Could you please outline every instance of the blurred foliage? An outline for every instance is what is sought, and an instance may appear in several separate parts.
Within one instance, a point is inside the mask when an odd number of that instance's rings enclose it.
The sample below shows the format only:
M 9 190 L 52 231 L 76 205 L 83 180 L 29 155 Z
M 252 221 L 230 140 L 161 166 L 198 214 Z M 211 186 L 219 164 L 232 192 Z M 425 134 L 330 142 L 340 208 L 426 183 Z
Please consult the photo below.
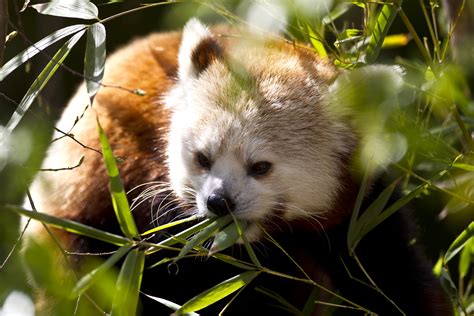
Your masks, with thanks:
M 87 39 L 78 32 L 55 43 L 50 37 L 44 50 L 34 57 L 26 55 L 24 62 L 13 64 L 17 69 L 7 75 L 3 67 L 0 74 L 0 204 L 20 205 L 32 178 L 39 168 L 53 130 L 53 124 L 75 88 L 83 80 L 89 81 L 91 99 L 97 90 L 88 74 L 98 82 L 105 52 L 99 42 L 106 37 L 107 51 L 112 51 L 135 36 L 153 31 L 178 29 L 193 15 L 208 23 L 245 23 L 261 31 L 280 32 L 287 40 L 307 42 L 321 58 L 330 58 L 338 68 L 353 69 L 339 77 L 331 92 L 338 102 L 346 104 L 362 137 L 362 144 L 355 164 L 365 176 L 383 171 L 386 182 L 400 184 L 405 196 L 394 205 L 388 205 L 384 193 L 370 208 L 370 216 L 355 218 L 348 244 L 353 251 L 368 227 L 376 226 L 388 213 L 397 211 L 401 205 L 410 201 L 415 204 L 427 252 L 434 261 L 439 258 L 434 268 L 453 300 L 453 305 L 459 316 L 474 313 L 473 229 L 474 211 L 474 164 L 472 131 L 474 124 L 473 78 L 474 42 L 474 3 L 470 1 L 389 1 L 385 2 L 329 0 L 227 1 L 181 1 L 154 3 L 138 1 L 81 1 L 80 8 L 57 8 L 26 2 L 24 11 L 18 1 L 9 1 L 8 37 L 4 53 L 4 65 L 32 44 L 69 25 L 83 23 L 87 25 Z M 127 310 L 116 305 L 124 297 L 131 299 L 130 308 L 135 309 L 145 253 L 133 222 L 126 214 L 129 209 L 123 190 L 119 188 L 116 193 L 120 210 L 116 210 L 127 236 L 113 261 L 87 260 L 85 277 L 76 284 L 62 275 L 72 271 L 58 271 L 58 260 L 65 260 L 57 249 L 47 250 L 34 246 L 24 257 L 34 268 L 28 276 L 20 263 L 18 239 L 21 228 L 18 216 L 0 207 L 0 307 L 13 290 L 33 294 L 27 279 L 33 278 L 39 286 L 61 298 L 88 302 L 80 305 L 80 314 L 88 315 L 92 310 Z M 161 303 L 190 312 L 236 291 L 255 278 L 260 264 L 250 246 L 245 244 L 252 262 L 244 263 L 225 258 L 231 264 L 250 270 L 225 281 L 180 307 L 156 297 Z M 192 238 L 186 251 L 207 252 L 201 246 L 216 230 L 213 223 Z M 220 236 L 228 235 L 234 240 L 241 235 L 241 227 L 237 223 L 222 229 Z M 192 236 L 194 230 L 158 246 L 169 247 Z M 87 229 L 59 221 L 56 226 L 91 234 Z M 71 303 L 59 307 L 58 314 L 72 314 Z M 119 271 L 103 267 L 124 259 Z M 50 59 L 55 55 L 64 57 L 61 67 Z M 122 284 L 131 282 L 135 286 L 121 288 Z M 78 286 L 91 287 L 85 294 Z M 217 247 L 227 245 L 225 236 Z M 113 167 L 108 175 L 116 179 Z M 361 67 L 373 63 L 386 65 Z M 116 281 L 119 291 L 113 296 Z M 110 153 L 108 163 L 115 161 Z M 88 55 L 84 64 L 84 49 Z M 283 304 L 284 298 L 275 298 Z M 71 291 L 78 295 L 70 298 Z

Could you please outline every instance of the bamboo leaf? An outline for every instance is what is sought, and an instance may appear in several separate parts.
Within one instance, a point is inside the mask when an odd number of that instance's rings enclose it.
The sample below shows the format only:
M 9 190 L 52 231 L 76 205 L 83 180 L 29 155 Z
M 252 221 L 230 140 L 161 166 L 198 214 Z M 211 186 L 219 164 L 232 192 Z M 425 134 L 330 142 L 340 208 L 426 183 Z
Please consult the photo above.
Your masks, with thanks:
M 463 163 L 453 163 L 452 166 L 457 168 L 460 169 L 468 171 L 474 171 L 474 165 L 467 164 Z
M 355 225 L 357 227 L 357 231 L 351 236 L 354 239 L 350 240 L 350 249 L 353 250 L 356 248 L 359 242 L 365 234 L 362 234 L 364 228 L 369 226 L 372 222 L 377 220 L 377 219 L 384 209 L 396 186 L 398 182 L 394 182 L 383 190 L 380 194 L 375 200 L 365 211 L 360 217 Z
M 53 0 L 49 2 L 30 6 L 42 14 L 65 17 L 90 20 L 91 19 L 98 19 L 98 8 L 91 2 L 87 0 Z
M 82 36 L 86 30 L 84 30 L 77 33 L 64 44 L 57 52 L 52 59 L 41 72 L 28 90 L 5 127 L 6 132 L 2 135 L 4 139 L 0 140 L 0 144 L 8 137 L 20 121 L 30 106 L 55 72 L 65 59 L 72 48 Z
M 141 236 L 145 236 L 156 232 L 159 231 L 175 226 L 188 222 L 193 221 L 197 219 L 197 216 L 192 216 L 179 220 L 175 221 L 165 224 L 159 226 L 151 229 L 141 234 Z
M 203 292 L 186 302 L 177 312 L 179 314 L 188 313 L 200 310 L 216 302 L 238 290 L 253 280 L 261 271 L 248 271 L 231 278 Z
M 175 262 L 183 258 L 187 254 L 196 246 L 202 244 L 206 240 L 210 238 L 215 232 L 226 225 L 233 220 L 230 215 L 225 215 L 227 216 L 220 217 L 215 220 L 206 227 L 193 236 L 184 246 L 181 250 L 178 255 L 174 260 Z
M 71 295 L 73 299 L 84 293 L 101 275 L 107 271 L 112 267 L 123 257 L 128 253 L 132 246 L 133 245 L 125 245 L 120 248 L 112 255 L 102 264 L 98 267 L 85 275 L 78 281 L 73 289 Z
M 462 250 L 471 238 L 473 238 L 474 234 L 474 222 L 471 222 L 468 226 L 454 241 L 450 246 L 447 251 L 444 258 L 445 263 L 449 262 L 458 252 Z
M 182 307 L 179 305 L 175 303 L 165 299 L 159 297 L 153 296 L 146 294 L 142 293 L 142 294 L 151 299 L 175 311 Z M 184 315 L 193 316 L 198 316 L 199 314 L 192 312 L 193 313 L 188 313 Z
M 310 41 L 314 48 L 320 57 L 324 58 L 328 58 L 328 55 L 320 36 L 316 35 L 316 34 L 309 24 L 307 24 L 307 28 L 309 36 Z
M 141 283 L 143 272 L 145 255 L 144 251 L 137 249 L 133 249 L 128 254 L 121 268 L 117 282 L 116 291 L 113 301 L 111 315 L 114 316 L 121 316 L 136 315 Z
M 25 62 L 33 57 L 38 53 L 53 44 L 67 36 L 85 29 L 88 25 L 81 24 L 77 24 L 63 28 L 52 33 L 42 39 L 26 49 L 11 59 L 3 65 L 0 69 L 0 81 L 7 77 L 10 73 L 20 66 Z
M 473 255 L 472 251 L 471 253 L 471 248 L 474 243 L 474 238 L 470 238 L 470 239 L 466 244 L 463 249 L 461 253 L 458 266 L 459 274 L 460 277 L 463 278 L 467 276 L 472 261 Z
M 87 91 L 92 105 L 93 99 L 100 87 L 104 73 L 104 69 L 106 56 L 106 47 L 105 43 L 106 35 L 106 30 L 103 24 L 99 23 L 95 23 L 88 28 L 84 65 L 84 76 L 85 78 Z
M 128 238 L 103 231 L 77 222 L 52 216 L 42 213 L 27 210 L 17 206 L 9 205 L 1 205 L 0 209 L 10 211 L 42 222 L 52 227 L 61 229 L 73 233 L 89 237 L 113 244 L 121 246 L 129 243 L 130 241 Z
M 402 47 L 407 45 L 411 39 L 411 37 L 407 34 L 395 34 L 393 35 L 389 35 L 385 37 L 382 46 L 382 48 L 393 48 Z
M 348 11 L 351 7 L 350 3 L 346 2 L 342 2 L 337 5 L 336 6 L 331 12 L 322 19 L 322 24 L 324 25 L 328 25 L 332 23 L 341 16 Z
M 370 36 L 370 40 L 366 52 L 366 62 L 370 64 L 376 61 L 383 43 L 389 29 L 396 16 L 401 5 L 402 0 L 398 0 L 391 4 L 387 4 L 383 5 L 382 9 L 378 15 L 377 20 L 373 29 Z
M 109 178 L 112 201 L 114 210 L 122 231 L 128 237 L 140 239 L 140 237 L 135 222 L 131 213 L 128 201 L 117 166 L 116 161 L 106 135 L 101 126 L 97 118 L 97 124 L 104 160 Z
M 239 231 L 235 222 L 233 222 L 226 227 L 218 233 L 216 235 L 212 244 L 210 248 L 210 255 L 220 251 L 222 251 L 230 247 L 235 244 L 240 237 Z M 241 223 L 243 225 L 245 224 Z
M 187 238 L 196 232 L 211 224 L 211 220 L 209 219 L 205 219 L 205 220 L 177 234 L 176 235 L 166 239 L 158 244 L 160 246 L 171 246 L 177 243 L 179 239 L 183 239 Z

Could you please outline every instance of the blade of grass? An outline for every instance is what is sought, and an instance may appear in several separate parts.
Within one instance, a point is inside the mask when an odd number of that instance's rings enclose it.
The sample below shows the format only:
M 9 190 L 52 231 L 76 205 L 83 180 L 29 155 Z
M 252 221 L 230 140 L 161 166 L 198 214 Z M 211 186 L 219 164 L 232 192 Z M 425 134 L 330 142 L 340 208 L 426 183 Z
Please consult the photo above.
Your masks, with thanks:
M 84 24 L 78 24 L 63 28 L 52 33 L 42 39 L 26 49 L 12 58 L 7 62 L 0 69 L 0 82 L 5 78 L 12 72 L 20 66 L 25 62 L 33 57 L 38 53 L 53 44 L 67 36 L 85 29 L 88 26 Z
M 261 271 L 247 271 L 222 282 L 211 288 L 199 294 L 185 303 L 177 312 L 179 314 L 188 313 L 200 310 L 216 302 L 238 290 L 252 281 Z
M 89 237 L 120 246 L 130 243 L 128 238 L 103 231 L 77 222 L 52 216 L 42 213 L 30 211 L 17 206 L 9 205 L 1 205 L 0 209 L 10 211 L 42 222 L 52 227 L 61 229 L 73 233 Z
M 122 316 L 136 315 L 141 283 L 143 272 L 145 255 L 144 251 L 137 249 L 133 249 L 128 254 L 121 268 L 117 282 L 116 291 L 112 305 L 111 316 Z
M 0 140 L 0 145 L 7 138 L 18 124 L 30 106 L 48 82 L 49 80 L 68 55 L 72 48 L 82 36 L 84 34 L 85 30 L 78 32 L 63 45 L 57 52 L 52 59 L 41 72 L 28 90 L 8 122 L 5 128 L 5 132 L 2 136 L 5 138 Z
M 93 99 L 100 87 L 103 76 L 106 56 L 106 48 L 105 44 L 106 34 L 106 30 L 103 24 L 99 23 L 95 23 L 88 28 L 84 65 L 84 76 L 85 78 L 87 91 L 92 105 Z
M 114 210 L 122 231 L 128 237 L 140 239 L 140 237 L 133 217 L 131 213 L 128 201 L 117 166 L 116 161 L 106 135 L 100 124 L 100 123 L 97 117 L 97 124 L 104 160 L 109 178 L 112 201 Z
M 72 298 L 76 298 L 87 290 L 101 275 L 107 271 L 112 267 L 122 258 L 129 252 L 133 245 L 125 245 L 121 247 L 102 264 L 98 267 L 85 275 L 78 281 L 73 289 L 71 294 Z

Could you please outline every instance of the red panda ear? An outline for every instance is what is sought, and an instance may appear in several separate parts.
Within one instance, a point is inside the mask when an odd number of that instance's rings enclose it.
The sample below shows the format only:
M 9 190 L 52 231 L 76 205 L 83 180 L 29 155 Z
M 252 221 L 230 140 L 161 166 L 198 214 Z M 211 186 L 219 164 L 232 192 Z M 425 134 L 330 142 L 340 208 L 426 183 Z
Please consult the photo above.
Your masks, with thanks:
M 194 18 L 187 22 L 184 28 L 181 44 L 178 57 L 179 80 L 186 80 L 191 78 L 195 78 L 203 71 L 214 61 L 221 58 L 222 54 L 222 50 L 209 29 L 198 20 Z

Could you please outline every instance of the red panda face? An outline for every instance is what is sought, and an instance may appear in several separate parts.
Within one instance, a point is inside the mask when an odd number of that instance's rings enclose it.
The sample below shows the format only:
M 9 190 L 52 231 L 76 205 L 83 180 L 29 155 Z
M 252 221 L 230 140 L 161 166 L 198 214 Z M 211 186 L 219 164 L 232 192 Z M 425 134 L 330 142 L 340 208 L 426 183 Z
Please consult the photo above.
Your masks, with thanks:
M 324 96 L 328 85 L 324 80 L 325 65 L 315 59 L 265 45 L 242 44 L 234 49 L 221 49 L 208 29 L 194 19 L 185 27 L 179 57 L 179 81 L 164 100 L 172 111 L 168 151 L 169 174 L 173 189 L 179 197 L 196 205 L 195 213 L 201 216 L 223 215 L 231 211 L 236 217 L 252 222 L 272 221 L 276 216 L 286 219 L 322 217 L 331 206 L 341 186 L 341 156 L 348 155 L 351 149 L 348 145 L 351 134 L 348 127 L 334 119 L 325 108 Z

